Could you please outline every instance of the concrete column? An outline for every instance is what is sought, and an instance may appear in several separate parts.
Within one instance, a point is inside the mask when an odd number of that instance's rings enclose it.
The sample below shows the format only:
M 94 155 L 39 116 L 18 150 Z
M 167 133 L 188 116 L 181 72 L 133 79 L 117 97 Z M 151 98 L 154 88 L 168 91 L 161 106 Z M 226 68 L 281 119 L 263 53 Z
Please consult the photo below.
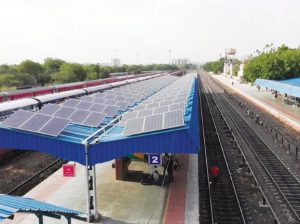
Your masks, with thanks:
M 128 167 L 130 163 L 130 159 L 124 157 L 120 159 L 116 159 L 115 162 L 116 176 L 116 180 L 125 180 L 126 178 L 126 176 L 128 172 Z

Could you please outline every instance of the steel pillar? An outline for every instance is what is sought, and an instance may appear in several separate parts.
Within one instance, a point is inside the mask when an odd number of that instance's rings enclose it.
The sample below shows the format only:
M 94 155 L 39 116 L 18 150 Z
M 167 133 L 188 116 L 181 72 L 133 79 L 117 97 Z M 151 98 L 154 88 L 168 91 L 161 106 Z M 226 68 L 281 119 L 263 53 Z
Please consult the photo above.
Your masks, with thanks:
M 96 173 L 95 166 L 90 166 L 89 163 L 89 154 L 88 145 L 86 142 L 85 146 L 86 168 L 86 186 L 87 206 L 86 213 L 88 214 L 87 221 L 88 222 L 98 221 L 100 218 L 101 217 L 97 209 L 97 201 L 96 182 Z

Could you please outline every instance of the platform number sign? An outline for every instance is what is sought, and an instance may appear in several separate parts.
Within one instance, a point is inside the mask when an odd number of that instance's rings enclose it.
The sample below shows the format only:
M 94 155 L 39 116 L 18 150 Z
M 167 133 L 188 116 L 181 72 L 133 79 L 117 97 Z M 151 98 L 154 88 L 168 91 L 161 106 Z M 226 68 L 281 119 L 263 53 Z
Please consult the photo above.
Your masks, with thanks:
M 159 154 L 149 154 L 148 161 L 149 165 L 161 165 L 161 155 Z

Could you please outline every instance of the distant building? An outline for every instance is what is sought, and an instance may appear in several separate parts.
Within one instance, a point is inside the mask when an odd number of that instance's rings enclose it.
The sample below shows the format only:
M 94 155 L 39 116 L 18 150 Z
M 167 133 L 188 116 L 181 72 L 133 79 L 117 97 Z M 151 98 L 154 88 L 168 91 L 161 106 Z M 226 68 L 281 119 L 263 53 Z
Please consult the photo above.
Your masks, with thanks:
M 121 65 L 120 59 L 118 58 L 114 58 L 112 59 L 111 60 L 111 65 L 117 67 Z
M 172 61 L 172 65 L 180 65 L 191 64 L 191 61 L 189 59 L 185 58 L 180 58 L 178 59 L 173 59 Z

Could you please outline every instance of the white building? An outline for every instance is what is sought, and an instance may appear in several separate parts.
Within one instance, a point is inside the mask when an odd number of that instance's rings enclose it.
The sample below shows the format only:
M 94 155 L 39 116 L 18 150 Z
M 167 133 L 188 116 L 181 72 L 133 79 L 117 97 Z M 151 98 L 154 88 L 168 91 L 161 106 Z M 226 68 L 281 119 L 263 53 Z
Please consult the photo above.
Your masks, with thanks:
M 176 59 L 173 59 L 171 64 L 174 65 L 180 65 L 191 64 L 191 61 L 187 58 L 180 58 Z
M 111 65 L 117 67 L 121 65 L 121 63 L 119 58 L 112 58 L 111 61 Z

